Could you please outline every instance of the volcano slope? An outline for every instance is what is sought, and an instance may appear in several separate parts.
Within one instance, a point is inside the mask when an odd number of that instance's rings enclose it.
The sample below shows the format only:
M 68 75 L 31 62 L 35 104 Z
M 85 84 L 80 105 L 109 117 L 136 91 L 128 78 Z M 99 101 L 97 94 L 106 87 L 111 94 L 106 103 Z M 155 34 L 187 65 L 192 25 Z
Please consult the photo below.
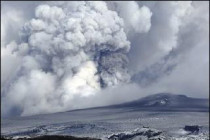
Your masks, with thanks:
M 207 139 L 209 135 L 209 99 L 200 99 L 188 97 L 184 95 L 177 95 L 166 93 L 162 93 L 160 94 L 156 94 L 139 99 L 134 101 L 121 104 L 108 106 L 76 110 L 71 110 L 71 111 L 55 113 L 21 117 L 17 117 L 2 119 L 1 130 L 1 135 L 8 138 L 27 137 L 33 138 L 39 136 L 45 136 L 49 135 L 64 136 L 64 135 L 82 137 L 89 137 L 103 139 L 113 139 L 111 138 L 122 140 L 121 136 L 127 138 L 127 134 L 130 138 L 128 139 L 135 139 L 135 137 L 141 135 L 147 139 L 152 139 L 144 135 L 158 132 L 158 136 L 155 137 L 170 139 L 170 138 L 183 139 L 191 138 L 200 139 Z M 191 126 L 195 125 L 199 127 L 199 133 L 194 133 L 184 130 L 185 126 Z

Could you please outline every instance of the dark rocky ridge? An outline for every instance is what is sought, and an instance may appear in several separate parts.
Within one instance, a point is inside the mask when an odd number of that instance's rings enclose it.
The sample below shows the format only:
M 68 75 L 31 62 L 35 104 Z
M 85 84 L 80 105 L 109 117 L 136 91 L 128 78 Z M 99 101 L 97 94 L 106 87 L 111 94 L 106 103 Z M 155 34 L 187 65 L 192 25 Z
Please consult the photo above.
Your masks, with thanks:
M 197 125 L 191 125 L 193 126 L 186 125 L 184 128 L 185 131 L 190 131 L 192 133 L 198 133 L 199 131 L 199 126 Z

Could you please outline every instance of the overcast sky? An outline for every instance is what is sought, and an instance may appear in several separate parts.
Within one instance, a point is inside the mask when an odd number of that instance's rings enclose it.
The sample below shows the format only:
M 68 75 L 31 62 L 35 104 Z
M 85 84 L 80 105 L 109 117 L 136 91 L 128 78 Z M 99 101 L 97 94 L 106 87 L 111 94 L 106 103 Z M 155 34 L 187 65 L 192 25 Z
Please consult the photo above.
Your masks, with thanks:
M 192 97 L 209 98 L 209 2 L 175 2 L 171 1 L 157 2 L 148 1 L 134 2 L 41 2 L 1 2 L 1 90 L 2 112 L 3 116 L 16 115 L 30 115 L 44 113 L 49 113 L 87 107 L 120 103 L 132 100 L 155 93 L 166 92 L 177 94 L 184 94 Z

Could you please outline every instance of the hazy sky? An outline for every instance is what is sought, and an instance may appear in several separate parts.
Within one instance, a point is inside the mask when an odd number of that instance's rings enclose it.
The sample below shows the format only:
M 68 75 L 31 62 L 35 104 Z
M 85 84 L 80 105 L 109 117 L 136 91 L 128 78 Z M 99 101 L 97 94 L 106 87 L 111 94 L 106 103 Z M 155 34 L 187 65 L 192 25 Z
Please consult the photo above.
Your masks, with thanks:
M 150 1 L 130 2 L 28 2 L 1 2 L 1 90 L 2 112 L 3 116 L 16 115 L 30 115 L 44 113 L 49 113 L 87 107 L 120 103 L 128 101 L 152 94 L 162 92 L 167 92 L 177 94 L 184 94 L 192 97 L 209 98 L 209 2 L 172 2 L 154 2 Z

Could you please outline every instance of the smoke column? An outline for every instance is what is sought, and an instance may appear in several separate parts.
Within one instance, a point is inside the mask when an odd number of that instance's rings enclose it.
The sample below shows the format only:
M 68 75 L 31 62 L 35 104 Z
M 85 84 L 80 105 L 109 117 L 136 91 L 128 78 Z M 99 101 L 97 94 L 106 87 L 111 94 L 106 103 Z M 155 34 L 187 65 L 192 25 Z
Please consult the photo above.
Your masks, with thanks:
M 10 78 L 8 82 L 4 83 L 2 91 L 2 108 L 7 111 L 2 113 L 10 116 L 9 112 L 15 115 L 30 115 L 42 113 L 47 113 L 68 110 L 78 107 L 73 103 L 73 99 L 80 97 L 84 98 L 95 94 L 103 88 L 117 85 L 129 81 L 130 77 L 126 68 L 128 61 L 126 54 L 129 52 L 130 44 L 123 29 L 124 25 L 123 21 L 116 12 L 109 10 L 105 2 L 75 2 L 70 4 L 63 2 L 52 5 L 48 4 L 38 6 L 35 11 L 35 17 L 25 24 L 21 33 L 21 43 L 12 42 L 7 46 L 14 54 L 19 57 L 21 62 L 15 74 Z
M 142 1 L 138 2 L 134 1 L 120 2 L 73 2 L 18 2 L 2 2 L 1 21 L 1 106 L 1 117 L 7 117 L 17 115 L 28 115 L 57 112 L 80 108 L 109 105 L 135 100 L 145 95 L 161 92 L 185 93 L 187 95 L 194 97 L 208 97 L 209 89 L 209 74 L 208 70 L 209 60 L 209 11 L 209 2 L 148 2 Z

